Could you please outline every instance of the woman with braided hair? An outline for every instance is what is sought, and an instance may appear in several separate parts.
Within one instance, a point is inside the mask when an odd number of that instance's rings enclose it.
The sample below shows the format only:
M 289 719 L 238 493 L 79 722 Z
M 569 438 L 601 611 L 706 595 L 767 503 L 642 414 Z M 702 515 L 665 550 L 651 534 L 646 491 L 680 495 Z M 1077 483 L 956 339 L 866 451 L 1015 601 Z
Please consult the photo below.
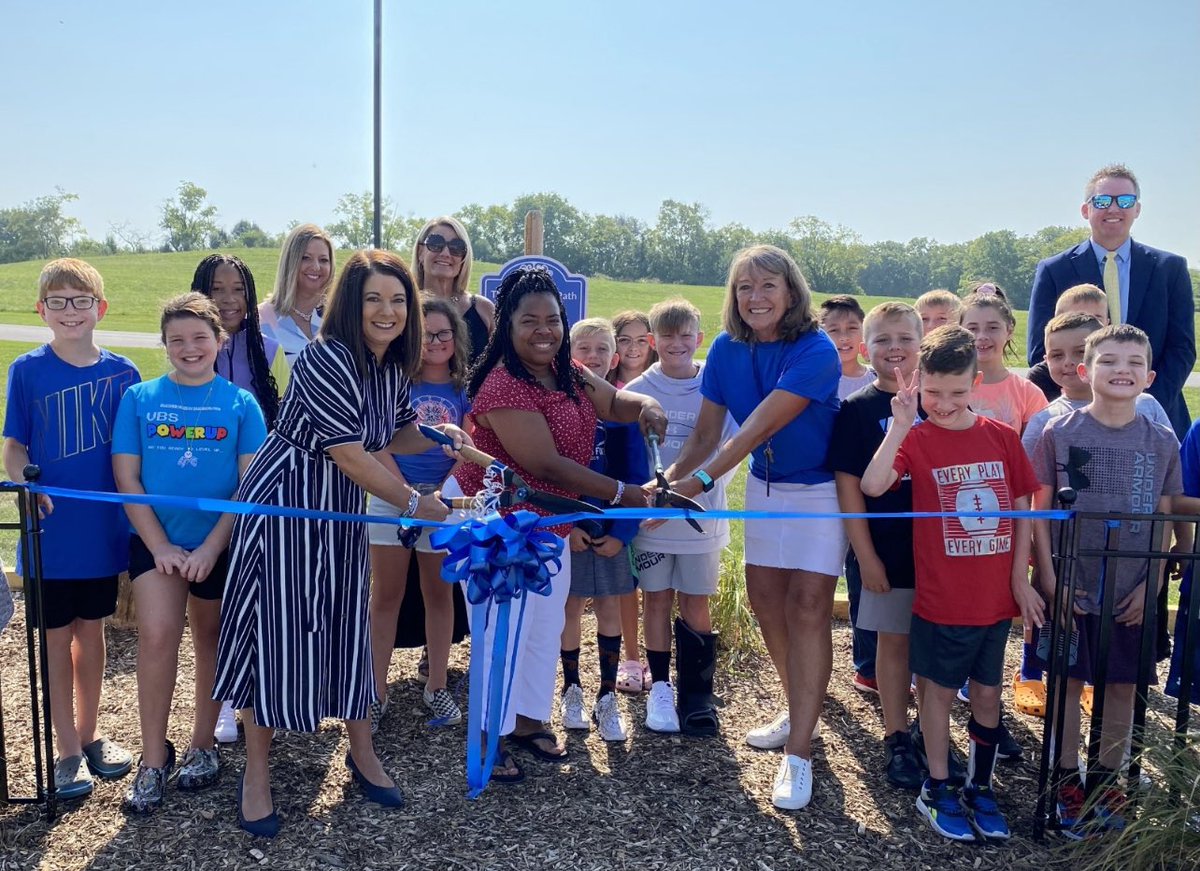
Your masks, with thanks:
M 567 319 L 561 296 L 548 269 L 537 265 L 517 267 L 504 277 L 495 300 L 496 326 L 469 376 L 467 388 L 477 446 L 513 470 L 534 489 L 571 498 L 588 495 L 614 507 L 647 508 L 647 492 L 591 470 L 596 419 L 626 423 L 638 422 L 644 432 L 666 433 L 666 415 L 657 400 L 619 390 L 572 360 Z M 511 656 L 512 691 L 501 733 L 509 735 L 509 743 L 548 761 L 563 761 L 568 753 L 559 739 L 542 724 L 552 717 L 561 636 L 570 586 L 570 560 L 565 558 L 552 580 L 549 596 L 531 595 L 526 603 L 521 635 Z M 478 465 L 460 464 L 447 481 L 443 492 L 452 496 L 455 483 L 467 495 L 483 490 L 485 470 Z M 514 783 L 524 776 L 509 753 L 503 753 L 492 774 L 493 782 Z M 491 649 L 495 616 L 477 631 L 472 643 Z M 544 515 L 549 513 L 525 502 L 500 511 L 527 509 Z M 548 529 L 564 539 L 569 533 L 569 524 Z
M 218 351 L 214 368 L 218 374 L 254 395 L 263 413 L 268 430 L 273 430 L 279 407 L 281 388 L 286 388 L 288 369 L 283 350 L 276 340 L 263 335 L 260 328 L 258 305 L 253 276 L 244 262 L 235 255 L 210 254 L 199 262 L 190 288 L 213 300 L 217 307 L 226 337 Z M 228 702 L 223 702 L 218 717 L 214 736 L 219 743 L 232 743 L 238 740 L 238 723 L 235 711 Z
M 194 274 L 190 290 L 202 293 L 216 303 L 227 338 L 217 355 L 216 372 L 237 385 L 253 393 L 263 411 L 268 427 L 273 428 L 279 405 L 281 388 L 286 388 L 287 370 L 282 348 L 276 340 L 262 334 L 259 318 L 258 303 L 253 276 L 244 262 L 234 255 L 212 254 L 201 260 Z

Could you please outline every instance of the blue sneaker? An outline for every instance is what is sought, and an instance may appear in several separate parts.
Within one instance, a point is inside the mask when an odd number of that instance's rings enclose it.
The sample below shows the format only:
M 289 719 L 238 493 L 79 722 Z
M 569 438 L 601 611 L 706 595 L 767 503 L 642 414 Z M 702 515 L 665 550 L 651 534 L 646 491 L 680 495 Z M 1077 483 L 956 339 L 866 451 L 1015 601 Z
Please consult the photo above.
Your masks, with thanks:
M 948 783 L 944 784 L 936 789 L 932 789 L 927 779 L 916 802 L 917 808 L 929 822 L 933 829 L 947 839 L 969 842 L 976 840 L 975 832 L 967 817 L 960 799 L 958 788 Z
M 1055 818 L 1060 834 L 1072 840 L 1083 840 L 1095 834 L 1098 830 L 1092 823 L 1091 815 L 1086 808 L 1086 796 L 1078 774 L 1074 774 L 1060 785 L 1056 791 Z
M 956 697 L 961 702 L 969 704 L 970 700 L 969 691 L 969 681 L 968 679 L 957 692 Z
M 981 787 L 969 784 L 962 791 L 962 802 L 967 818 L 976 831 L 982 838 L 990 840 L 1008 840 L 1012 834 L 1000 811 L 991 786 Z

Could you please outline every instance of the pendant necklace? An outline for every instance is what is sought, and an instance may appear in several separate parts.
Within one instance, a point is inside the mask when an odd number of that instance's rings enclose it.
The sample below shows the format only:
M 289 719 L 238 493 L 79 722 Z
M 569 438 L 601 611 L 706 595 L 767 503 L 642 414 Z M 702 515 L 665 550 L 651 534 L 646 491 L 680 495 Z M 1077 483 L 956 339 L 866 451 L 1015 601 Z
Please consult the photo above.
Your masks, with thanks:
M 201 416 L 211 396 L 216 379 L 215 377 L 209 381 L 209 389 L 201 405 L 197 410 L 191 427 L 184 426 L 184 434 L 187 447 L 176 464 L 181 468 L 194 467 L 198 466 L 198 460 L 192 449 L 194 432 Z M 183 406 L 182 392 L 179 383 L 175 381 L 181 411 Z

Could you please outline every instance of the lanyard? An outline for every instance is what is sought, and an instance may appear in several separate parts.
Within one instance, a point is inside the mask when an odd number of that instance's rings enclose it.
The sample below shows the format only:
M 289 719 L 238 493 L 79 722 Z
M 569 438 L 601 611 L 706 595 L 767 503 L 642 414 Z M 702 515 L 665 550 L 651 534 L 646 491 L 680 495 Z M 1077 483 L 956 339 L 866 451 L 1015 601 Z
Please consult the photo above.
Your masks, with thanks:
M 750 345 L 751 352 L 752 370 L 757 391 L 760 397 L 759 405 L 766 399 L 767 394 L 763 386 L 761 374 L 759 370 L 757 355 L 757 343 L 752 339 Z M 768 437 L 764 451 L 766 494 L 769 499 L 770 493 L 770 467 L 773 460 L 773 450 L 770 436 Z

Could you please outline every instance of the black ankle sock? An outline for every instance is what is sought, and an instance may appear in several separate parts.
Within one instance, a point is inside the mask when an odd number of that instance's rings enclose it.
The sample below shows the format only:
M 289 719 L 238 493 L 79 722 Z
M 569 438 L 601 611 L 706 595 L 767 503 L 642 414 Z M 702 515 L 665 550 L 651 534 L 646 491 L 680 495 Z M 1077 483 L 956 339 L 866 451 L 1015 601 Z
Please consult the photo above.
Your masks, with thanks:
M 620 661 L 621 635 L 609 636 L 597 633 L 597 641 L 601 681 L 597 698 L 603 697 L 606 693 L 615 692 L 617 673 Z
M 660 682 L 665 681 L 669 682 L 670 678 L 670 665 L 671 653 L 669 650 L 665 651 L 659 651 L 647 649 L 647 658 L 652 677 L 653 682 Z
M 580 685 L 579 670 L 580 648 L 572 650 L 560 650 L 560 658 L 563 676 L 564 690 L 573 685 Z

